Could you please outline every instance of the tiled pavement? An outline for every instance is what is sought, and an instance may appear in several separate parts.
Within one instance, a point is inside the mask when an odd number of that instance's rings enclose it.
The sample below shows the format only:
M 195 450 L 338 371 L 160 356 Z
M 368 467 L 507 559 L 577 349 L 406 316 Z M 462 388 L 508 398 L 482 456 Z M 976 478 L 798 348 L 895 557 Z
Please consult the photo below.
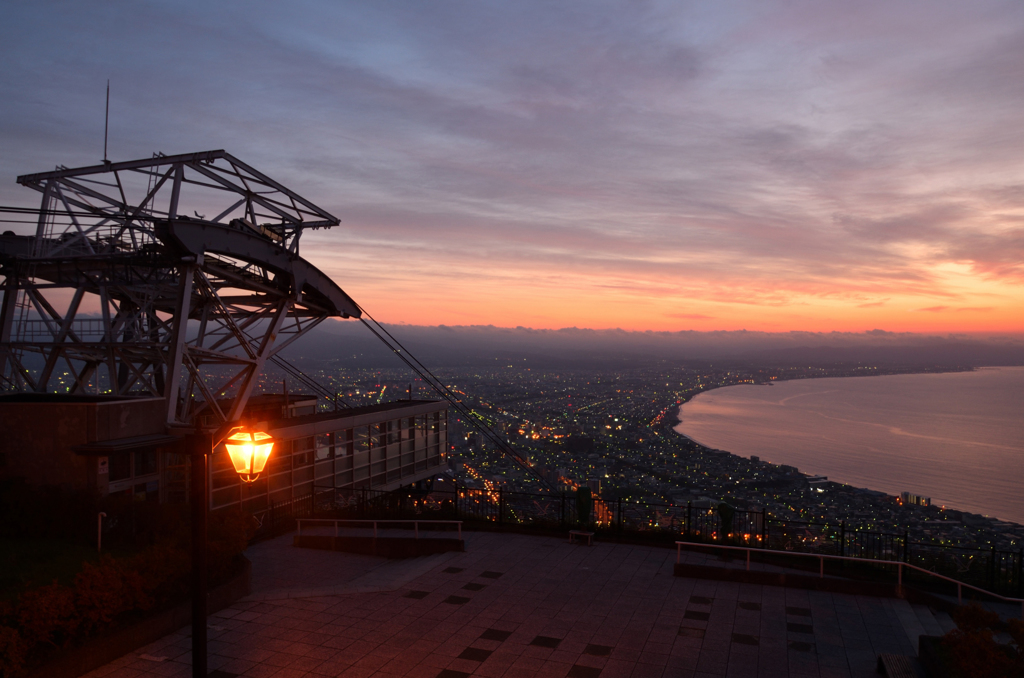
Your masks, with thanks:
M 263 678 L 405 676 L 411 678 L 627 677 L 818 677 L 873 676 L 879 652 L 913 654 L 924 617 L 899 600 L 672 577 L 674 550 L 598 543 L 589 548 L 550 538 L 495 533 L 466 533 L 467 553 L 388 563 L 382 559 L 292 548 L 288 536 L 252 550 L 258 598 L 268 588 L 301 590 L 301 597 L 241 601 L 210 619 L 210 667 L 214 676 Z M 93 672 L 88 677 L 190 676 L 188 629 L 184 629 Z M 331 590 L 376 573 L 376 589 L 366 592 L 324 595 Z

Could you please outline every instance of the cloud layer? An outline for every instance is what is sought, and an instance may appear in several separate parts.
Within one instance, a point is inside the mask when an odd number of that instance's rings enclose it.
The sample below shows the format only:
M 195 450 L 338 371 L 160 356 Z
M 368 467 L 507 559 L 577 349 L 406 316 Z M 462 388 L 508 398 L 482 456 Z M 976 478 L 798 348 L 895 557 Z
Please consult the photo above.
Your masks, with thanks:
M 713 3 L 415 3 L 29 4 L 10 9 L 0 30 L 5 106 L 0 109 L 0 197 L 6 205 L 35 200 L 12 183 L 18 173 L 94 162 L 102 152 L 103 86 L 112 78 L 111 155 L 116 159 L 217 148 L 227 149 L 342 217 L 342 228 L 305 237 L 305 254 L 382 319 L 396 322 L 677 329 L 1022 331 L 1024 320 L 1024 6 L 1011 2 L 844 3 L 788 2 Z

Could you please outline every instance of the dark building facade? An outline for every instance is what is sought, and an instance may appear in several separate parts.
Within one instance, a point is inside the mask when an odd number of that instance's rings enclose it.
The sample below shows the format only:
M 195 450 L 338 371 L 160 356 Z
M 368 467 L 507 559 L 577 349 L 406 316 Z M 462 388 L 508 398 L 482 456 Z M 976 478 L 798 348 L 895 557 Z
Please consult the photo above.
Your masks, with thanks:
M 338 497 L 362 488 L 388 490 L 429 479 L 446 468 L 448 445 L 448 403 L 422 400 L 405 400 L 364 407 L 319 412 L 315 396 L 258 395 L 249 399 L 243 420 L 257 422 L 278 441 L 265 470 L 253 484 L 241 482 L 222 446 L 215 450 L 210 466 L 210 509 L 238 507 L 257 515 L 275 506 L 284 507 L 320 494 Z M 0 478 L 20 478 L 33 486 L 56 485 L 139 501 L 162 502 L 188 502 L 188 457 L 179 436 L 169 433 L 165 423 L 166 404 L 162 398 L 136 398 L 39 394 L 17 394 L 0 398 Z

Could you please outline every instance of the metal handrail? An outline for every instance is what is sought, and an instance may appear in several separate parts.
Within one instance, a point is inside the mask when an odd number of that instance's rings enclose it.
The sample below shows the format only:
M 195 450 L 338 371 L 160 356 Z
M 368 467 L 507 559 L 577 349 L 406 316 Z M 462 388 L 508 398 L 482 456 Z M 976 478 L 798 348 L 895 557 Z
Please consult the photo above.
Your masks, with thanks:
M 335 528 L 335 537 L 340 537 L 339 523 L 372 523 L 374 532 L 374 539 L 378 536 L 377 524 L 391 523 L 414 524 L 414 530 L 415 538 L 419 540 L 419 524 L 454 524 L 458 526 L 458 539 L 462 540 L 462 527 L 463 521 L 441 520 L 383 520 L 361 519 L 296 519 L 297 527 L 297 536 L 301 536 L 303 522 L 310 523 L 333 523 Z
M 741 547 L 704 543 L 676 541 L 677 549 L 677 556 L 676 565 L 681 563 L 681 550 L 684 545 L 705 548 L 715 548 L 742 551 L 746 551 L 746 571 L 750 570 L 750 556 L 751 552 L 818 558 L 820 563 L 820 577 L 824 578 L 824 559 L 852 561 L 877 564 L 896 565 L 898 569 L 898 587 L 902 588 L 903 572 L 904 567 L 921 572 L 930 576 L 957 584 L 958 603 L 962 604 L 962 593 L 963 587 L 997 598 L 1005 602 L 1021 603 L 1021 616 L 1024 620 L 1024 599 L 1006 597 L 992 592 L 931 571 L 912 564 L 899 561 L 891 561 L 824 554 L 818 554 L 758 548 Z

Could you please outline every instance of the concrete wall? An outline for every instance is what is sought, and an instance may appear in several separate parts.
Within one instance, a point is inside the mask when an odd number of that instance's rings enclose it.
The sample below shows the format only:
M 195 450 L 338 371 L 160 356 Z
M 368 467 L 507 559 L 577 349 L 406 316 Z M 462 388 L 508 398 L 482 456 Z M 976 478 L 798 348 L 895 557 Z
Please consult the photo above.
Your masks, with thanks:
M 162 398 L 60 402 L 57 397 L 37 401 L 21 402 L 13 398 L 0 401 L 0 477 L 23 477 L 32 485 L 58 485 L 82 489 L 97 487 L 97 458 L 78 455 L 71 450 L 74 446 L 120 438 L 165 433 L 166 404 Z

